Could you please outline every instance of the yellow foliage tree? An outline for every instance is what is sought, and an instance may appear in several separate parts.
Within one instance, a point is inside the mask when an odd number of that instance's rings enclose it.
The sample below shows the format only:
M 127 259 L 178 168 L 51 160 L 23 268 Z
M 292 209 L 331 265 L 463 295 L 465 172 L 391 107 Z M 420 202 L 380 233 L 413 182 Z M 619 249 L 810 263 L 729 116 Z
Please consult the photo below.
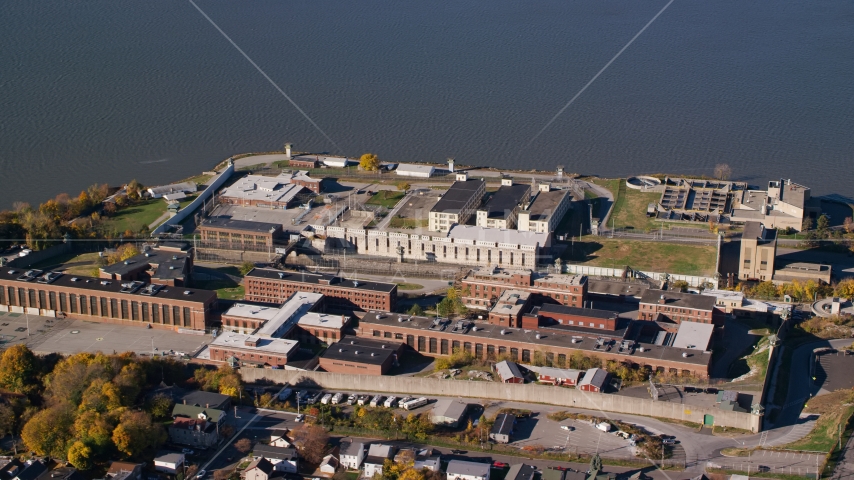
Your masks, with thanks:
M 68 451 L 67 456 L 69 462 L 76 468 L 83 471 L 90 469 L 92 465 L 91 457 L 92 455 L 92 451 L 90 447 L 83 442 L 78 440 L 72 444 Z
M 360 158 L 359 164 L 361 169 L 367 171 L 374 171 L 379 168 L 380 162 L 376 154 L 368 153 L 364 153 Z
M 25 345 L 20 344 L 12 346 L 5 350 L 0 358 L 0 387 L 16 393 L 26 394 L 31 392 L 38 386 L 35 381 L 36 367 L 36 356 Z

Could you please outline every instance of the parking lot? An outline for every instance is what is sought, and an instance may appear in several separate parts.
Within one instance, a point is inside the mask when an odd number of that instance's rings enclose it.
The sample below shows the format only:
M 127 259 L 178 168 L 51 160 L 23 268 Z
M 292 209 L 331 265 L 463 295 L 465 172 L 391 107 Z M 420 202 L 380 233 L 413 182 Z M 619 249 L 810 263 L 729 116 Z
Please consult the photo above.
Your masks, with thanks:
M 60 320 L 39 316 L 0 312 L 0 333 L 5 344 L 25 343 L 37 353 L 50 353 L 71 354 L 83 352 L 91 352 L 118 353 L 131 351 L 140 354 L 179 352 L 191 355 L 212 339 L 207 335 L 182 334 L 170 330 L 158 329 L 148 329 L 141 327 L 90 322 L 79 320 Z M 29 337 L 27 334 L 27 325 L 29 321 Z

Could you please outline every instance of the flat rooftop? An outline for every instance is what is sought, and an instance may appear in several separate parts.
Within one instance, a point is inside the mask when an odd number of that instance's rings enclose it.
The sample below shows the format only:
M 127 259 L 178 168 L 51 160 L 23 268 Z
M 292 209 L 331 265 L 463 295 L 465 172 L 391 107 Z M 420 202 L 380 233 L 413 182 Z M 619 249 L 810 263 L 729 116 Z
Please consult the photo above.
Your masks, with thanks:
M 155 278 L 177 278 L 183 276 L 185 266 L 189 258 L 189 254 L 183 251 L 169 250 L 161 250 L 157 248 L 152 248 L 127 259 L 108 266 L 101 267 L 100 271 L 113 275 L 123 275 L 138 271 L 142 268 L 147 269 L 153 266 L 157 265 Z
M 714 325 L 688 321 L 682 321 L 679 325 L 677 333 L 672 346 L 678 348 L 682 348 L 705 351 L 708 347 L 714 329 Z
M 278 313 L 281 307 L 275 306 L 262 306 L 238 303 L 228 309 L 223 315 L 223 316 L 244 318 L 259 321 L 268 321 L 273 319 Z
M 267 322 L 257 330 L 256 334 L 260 336 L 279 336 L 284 334 L 289 329 L 287 324 L 297 324 L 300 318 L 305 315 L 319 303 L 323 298 L 322 294 L 300 291 L 293 294 L 278 310 L 271 320 Z
M 287 203 L 294 199 L 304 188 L 301 186 L 289 183 L 293 175 L 284 173 L 276 177 L 269 177 L 257 175 L 248 175 L 240 179 L 233 184 L 227 187 L 221 192 L 220 196 L 242 200 L 251 201 L 263 201 L 281 203 Z
M 265 268 L 255 268 L 248 273 L 245 277 L 253 277 L 280 280 L 287 282 L 311 284 L 316 285 L 329 285 L 341 288 L 345 288 L 372 291 L 390 292 L 396 288 L 396 284 L 385 283 L 359 280 L 351 280 L 332 275 L 303 272 L 283 271 Z
M 632 297 L 640 299 L 649 288 L 646 284 L 629 283 L 616 281 L 598 280 L 589 280 L 588 293 L 593 294 L 615 296 L 623 296 Z
M 463 181 L 455 181 L 452 185 L 432 208 L 430 212 L 449 213 L 459 213 L 463 207 L 471 201 L 471 200 L 485 184 L 484 180 L 475 179 Z
M 489 313 L 493 313 L 503 315 L 510 315 L 517 316 L 528 303 L 531 293 L 526 291 L 508 289 L 503 291 L 496 303 Z
M 648 304 L 659 304 L 663 296 L 665 305 L 669 307 L 678 307 L 695 309 L 707 311 L 712 311 L 715 307 L 716 297 L 706 295 L 657 290 L 647 290 L 644 294 L 639 303 Z
M 503 342 L 518 342 L 521 348 L 528 346 L 534 351 L 540 346 L 552 346 L 585 351 L 595 353 L 603 350 L 595 348 L 598 337 L 606 337 L 609 332 L 590 328 L 590 333 L 583 333 L 562 328 L 547 327 L 531 330 L 503 327 L 482 322 L 464 321 L 468 328 L 456 329 L 456 323 L 448 320 L 440 320 L 438 325 L 434 325 L 434 318 L 418 317 L 404 314 L 369 312 L 360 321 L 360 327 L 366 329 L 388 327 L 411 329 L 413 333 L 420 332 L 427 335 L 431 331 L 457 337 L 462 342 L 472 342 L 492 340 Z M 636 357 L 640 363 L 644 359 L 659 359 L 695 365 L 709 365 L 711 355 L 697 354 L 696 350 L 684 349 L 637 342 L 638 347 L 643 345 L 645 352 L 635 348 L 632 353 L 620 353 L 617 348 L 611 348 L 610 354 L 623 355 L 629 360 Z M 682 353 L 687 353 L 688 357 L 682 357 Z M 477 326 L 476 332 L 471 326 Z M 535 338 L 539 333 L 541 338 Z M 577 342 L 571 343 L 574 338 Z M 500 334 L 503 329 L 505 334 Z
M 301 316 L 298 321 L 297 324 L 303 327 L 318 327 L 340 329 L 347 323 L 347 318 L 343 315 L 330 314 L 324 313 L 310 312 Z
M 204 220 L 202 224 L 198 226 L 199 229 L 212 228 L 234 230 L 257 233 L 269 233 L 282 228 L 282 224 L 277 224 L 245 220 L 234 219 L 230 217 L 209 217 Z
M 522 201 L 530 191 L 530 185 L 513 184 L 515 185 L 503 185 L 495 192 L 491 196 L 486 203 L 479 211 L 487 211 L 487 218 L 497 218 L 502 219 L 507 218 L 510 214 Z
M 286 356 L 298 349 L 299 342 L 293 340 L 281 339 L 261 338 L 255 335 L 242 334 L 231 332 L 224 332 L 209 344 L 211 347 L 216 346 L 227 348 L 250 350 L 266 353 L 273 353 Z M 248 339 L 257 340 L 257 346 L 248 346 L 245 344 Z
M 531 221 L 548 221 L 552 216 L 556 210 L 557 206 L 561 204 L 566 196 L 571 196 L 570 190 L 554 190 L 547 192 L 539 192 L 527 210 L 529 212 Z
M 161 287 L 150 295 L 144 294 L 147 290 L 142 282 L 136 283 L 140 288 L 123 292 L 123 284 L 131 283 L 114 280 L 108 280 L 85 276 L 64 274 L 57 272 L 49 272 L 37 270 L 3 267 L 0 271 L 0 279 L 19 282 L 22 286 L 28 284 L 35 288 L 44 283 L 34 277 L 29 281 L 20 279 L 27 272 L 34 272 L 35 277 L 43 277 L 46 273 L 57 277 L 47 283 L 52 285 L 83 290 L 91 292 L 99 292 L 117 294 L 123 294 L 136 299 L 149 297 L 154 298 L 163 298 L 191 302 L 204 303 L 216 299 L 216 292 L 212 291 L 193 288 L 164 286 L 166 285 L 150 284 Z
M 550 245 L 550 234 L 527 231 L 520 231 L 512 229 L 507 229 L 489 228 L 476 226 L 455 224 L 448 233 L 448 238 L 476 241 L 483 241 L 532 247 L 542 247 Z
M 546 316 L 550 313 L 562 314 L 604 319 L 615 319 L 619 316 L 619 312 L 606 310 L 587 308 L 582 308 L 566 306 L 558 304 L 543 304 L 539 310 L 539 314 Z
M 376 365 L 382 365 L 391 356 L 397 353 L 402 345 L 400 342 L 389 342 L 378 340 L 348 336 L 337 342 L 330 345 L 320 356 L 320 358 Z

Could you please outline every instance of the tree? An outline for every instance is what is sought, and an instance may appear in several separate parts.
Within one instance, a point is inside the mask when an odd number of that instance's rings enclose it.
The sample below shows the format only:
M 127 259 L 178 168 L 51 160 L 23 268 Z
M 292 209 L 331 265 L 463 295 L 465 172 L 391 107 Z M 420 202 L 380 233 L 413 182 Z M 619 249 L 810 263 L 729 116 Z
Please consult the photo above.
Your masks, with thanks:
M 367 171 L 375 171 L 379 168 L 380 162 L 376 154 L 369 153 L 364 153 L 360 158 L 359 164 L 361 169 Z
M 218 469 L 213 472 L 214 474 L 213 476 L 214 480 L 225 480 L 229 479 L 234 471 L 233 470 L 223 469 Z
M 681 292 L 686 292 L 689 286 L 688 282 L 684 280 L 680 280 L 673 282 L 672 287 L 672 288 L 677 290 Z
M 15 432 L 16 414 L 14 410 L 10 405 L 4 404 L 0 404 L 0 438 L 4 437 L 9 434 L 13 434 Z
M 174 403 L 170 396 L 161 393 L 156 395 L 149 400 L 148 410 L 155 419 L 164 419 L 170 417 L 174 404 Z
M 83 471 L 90 469 L 92 466 L 92 452 L 91 448 L 81 441 L 76 441 L 70 447 L 67 454 L 68 461 L 76 468 Z
M 843 223 L 843 227 L 846 233 L 854 233 L 854 219 L 851 218 L 853 217 L 846 217 Z
M 850 299 L 854 298 L 854 279 L 848 278 L 838 283 L 833 294 L 837 296 Z
M 410 189 L 411 187 L 410 183 L 409 183 L 405 181 L 401 181 L 396 184 L 398 190 L 404 192 Z
M 731 168 L 728 164 L 722 163 L 716 165 L 714 170 L 716 179 L 717 178 L 720 180 L 728 180 L 733 172 Z
M 813 219 L 810 217 L 806 217 L 803 219 L 802 226 L 802 231 L 806 232 L 812 230 L 814 223 Z
M 37 455 L 64 458 L 67 453 L 67 444 L 72 437 L 71 430 L 74 421 L 73 410 L 66 404 L 39 411 L 25 424 L 21 434 L 22 439 L 29 450 L 34 451 Z
M 416 303 L 409 309 L 408 314 L 415 316 L 423 316 L 424 312 L 422 308 L 419 304 Z
M 38 386 L 35 376 L 37 369 L 37 360 L 34 354 L 25 345 L 17 344 L 5 350 L 0 358 L 0 387 L 4 388 L 16 393 L 28 394 L 36 390 Z
M 818 219 L 816 225 L 816 229 L 819 233 L 823 235 L 829 227 L 829 220 L 826 215 L 822 214 Z
M 240 273 L 242 276 L 246 276 L 251 270 L 255 268 L 255 264 L 252 262 L 246 261 L 241 264 L 239 268 Z
M 233 444 L 234 448 L 244 455 L 248 453 L 252 450 L 253 445 L 251 440 L 247 438 L 242 438 Z
M 122 415 L 121 420 L 113 432 L 112 438 L 117 450 L 129 457 L 135 457 L 146 451 L 159 447 L 166 439 L 166 434 L 161 425 L 153 423 L 150 415 L 146 412 L 134 411 L 127 411 Z
M 308 463 L 319 464 L 322 460 L 326 452 L 327 444 L 329 439 L 327 431 L 322 427 L 315 425 L 303 425 L 302 427 L 292 431 L 292 435 L 294 443 L 299 449 L 301 457 L 305 459 Z

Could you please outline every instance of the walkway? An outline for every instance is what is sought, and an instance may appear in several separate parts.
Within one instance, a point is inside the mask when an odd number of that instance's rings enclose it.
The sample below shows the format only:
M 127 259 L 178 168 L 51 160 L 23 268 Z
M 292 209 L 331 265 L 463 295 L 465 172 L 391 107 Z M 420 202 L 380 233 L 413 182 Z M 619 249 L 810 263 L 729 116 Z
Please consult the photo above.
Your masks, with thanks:
M 236 169 L 259 165 L 269 166 L 274 162 L 288 160 L 287 156 L 284 154 L 266 154 L 264 155 L 255 155 L 244 157 L 234 161 Z

